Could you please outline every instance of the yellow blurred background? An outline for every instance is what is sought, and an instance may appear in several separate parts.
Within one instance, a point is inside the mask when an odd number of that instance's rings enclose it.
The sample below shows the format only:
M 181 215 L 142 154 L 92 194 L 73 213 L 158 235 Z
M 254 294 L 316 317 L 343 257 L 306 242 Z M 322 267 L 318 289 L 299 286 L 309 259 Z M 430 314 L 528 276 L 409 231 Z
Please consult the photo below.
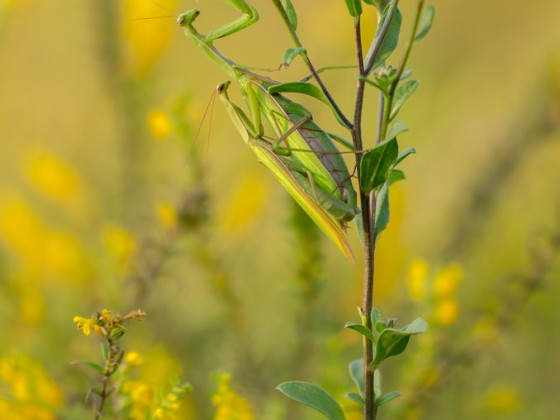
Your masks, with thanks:
M 149 314 L 142 323 L 129 324 L 122 348 L 143 355 L 127 387 L 133 406 L 166 392 L 173 374 L 191 382 L 195 390 L 184 400 L 175 418 L 268 419 L 319 418 L 294 406 L 273 389 L 282 381 L 297 379 L 320 383 L 341 401 L 352 386 L 346 363 L 361 356 L 359 336 L 342 328 L 346 321 L 356 319 L 361 299 L 360 257 L 353 266 L 294 212 L 291 200 L 244 145 L 220 104 L 211 105 L 213 88 L 227 77 L 185 38 L 174 21 L 177 14 L 193 7 L 203 11 L 197 23 L 203 32 L 238 16 L 235 11 L 217 0 L 149 0 L 93 1 L 0 0 L 0 418 L 91 418 L 83 398 L 98 378 L 82 366 L 69 365 L 75 359 L 101 360 L 99 339 L 79 333 L 71 320 L 107 308 L 123 314 L 139 307 Z M 550 0 L 531 3 L 500 0 L 459 2 L 433 0 L 438 12 L 431 34 L 414 48 L 410 65 L 422 86 L 401 111 L 411 130 L 399 139 L 403 148 L 414 145 L 418 153 L 404 164 L 407 178 L 391 192 L 391 224 L 378 243 L 375 306 L 405 324 L 420 315 L 429 321 L 431 330 L 383 368 L 387 386 L 404 394 L 381 412 L 387 419 L 551 419 L 557 414 L 560 385 L 557 351 L 560 341 L 558 298 L 560 230 L 560 83 L 560 3 Z M 293 1 L 299 16 L 299 34 L 316 66 L 353 64 L 352 24 L 343 0 Z M 243 65 L 273 68 L 291 42 L 270 2 L 253 1 L 262 16 L 257 25 L 215 43 L 222 52 Z M 355 81 L 353 71 L 341 70 L 324 74 L 326 82 L 345 111 L 350 114 Z M 329 110 L 304 100 L 323 127 L 340 132 Z M 307 74 L 299 62 L 270 76 L 281 80 L 297 79 Z M 403 0 L 404 34 L 408 34 L 414 2 Z M 367 134 L 374 133 L 375 106 L 366 107 Z M 375 18 L 368 14 L 363 22 L 366 39 L 375 33 Z M 351 400 L 343 403 L 349 418 L 360 418 Z M 360 244 L 351 231 L 357 256 Z

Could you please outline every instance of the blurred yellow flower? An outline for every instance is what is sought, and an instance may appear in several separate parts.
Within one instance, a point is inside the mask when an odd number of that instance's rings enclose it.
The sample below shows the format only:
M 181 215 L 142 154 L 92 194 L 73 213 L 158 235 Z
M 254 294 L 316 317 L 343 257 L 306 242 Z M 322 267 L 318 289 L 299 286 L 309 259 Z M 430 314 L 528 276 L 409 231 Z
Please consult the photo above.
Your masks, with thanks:
M 45 151 L 37 151 L 27 158 L 25 165 L 25 174 L 30 184 L 38 191 L 47 197 L 55 201 L 60 201 L 76 199 L 83 188 L 82 182 L 74 168 L 49 152 Z
M 151 411 L 152 407 L 151 407 L 154 394 L 153 390 L 146 384 L 140 381 L 128 380 L 123 384 L 122 391 L 123 393 L 129 396 L 131 404 L 129 418 L 136 420 L 144 420 L 146 417 L 146 413 Z
M 102 309 L 100 313 L 100 319 L 104 322 L 111 322 L 112 320 L 111 315 L 111 311 L 107 309 Z
M 111 225 L 113 226 L 107 226 L 103 229 L 102 234 L 104 243 L 110 253 L 115 259 L 120 269 L 127 269 L 131 259 L 137 247 L 136 241 L 128 231 L 119 226 Z
M 439 324 L 443 326 L 449 326 L 455 323 L 458 318 L 459 312 L 459 304 L 456 298 L 452 297 L 447 297 L 437 302 L 435 309 L 434 314 L 435 321 Z
M 168 203 L 158 203 L 156 209 L 157 215 L 160 223 L 165 229 L 172 230 L 176 228 L 178 223 L 178 217 L 175 208 L 172 204 Z
M 49 230 L 22 198 L 16 196 L 6 199 L 4 205 L 0 205 L 0 240 L 4 241 L 10 250 L 20 258 L 25 266 L 26 272 L 32 273 L 38 278 L 48 272 L 62 277 L 67 280 L 74 281 L 84 279 L 89 272 L 85 254 L 78 240 L 70 234 L 53 230 Z
M 172 122 L 168 114 L 164 110 L 160 109 L 151 109 L 148 113 L 147 120 L 152 136 L 157 140 L 163 140 L 169 137 L 172 131 Z
M 424 300 L 426 293 L 426 280 L 428 272 L 428 265 L 426 261 L 422 259 L 414 259 L 410 264 L 409 271 L 406 280 L 407 285 L 408 289 L 409 298 L 414 302 L 418 302 Z
M 121 33 L 125 49 L 125 74 L 132 77 L 140 77 L 144 75 L 152 68 L 168 46 L 172 35 L 177 29 L 172 17 L 159 19 L 135 20 L 160 16 L 170 14 L 161 8 L 176 10 L 177 6 L 177 0 L 161 0 L 157 2 L 132 0 L 123 0 L 123 18 L 119 20 L 122 24 Z
M 139 353 L 135 351 L 130 351 L 126 353 L 125 358 L 125 362 L 130 366 L 139 366 L 143 364 L 144 360 L 140 353 Z
M 499 385 L 489 390 L 485 398 L 485 407 L 490 411 L 501 414 L 511 414 L 519 411 L 521 407 L 521 398 L 517 389 L 510 385 Z
M 252 407 L 250 405 L 247 400 L 235 393 L 230 386 L 231 378 L 231 374 L 222 374 L 219 378 L 218 387 L 212 398 L 212 402 L 217 411 L 213 420 L 253 420 L 254 418 Z
M 0 398 L 0 413 L 10 414 L 10 419 L 56 419 L 54 409 L 62 406 L 64 399 L 60 389 L 40 363 L 22 354 L 3 356 L 0 360 L 0 388 L 4 388 L 3 384 L 7 385 L 11 395 L 9 399 Z
M 233 232 L 239 232 L 248 229 L 252 222 L 254 222 L 262 208 L 269 188 L 269 185 L 265 177 L 253 174 L 246 175 L 242 181 L 233 187 L 229 196 L 220 211 L 218 218 L 220 225 L 226 229 Z
M 77 238 L 67 233 L 58 231 L 49 231 L 44 237 L 44 244 L 43 244 L 45 263 L 53 272 L 75 281 L 84 279 L 88 272 L 88 268 L 86 262 L 86 256 Z
M 28 268 L 37 268 L 43 259 L 42 250 L 42 242 L 46 232 L 46 228 L 28 204 L 21 197 L 13 196 L 6 199 L 4 204 L 0 208 L 0 239 L 7 245 L 10 250 L 19 255 L 22 259 L 27 260 Z
M 456 290 L 458 286 L 462 280 L 464 274 L 462 268 L 456 264 L 452 264 L 447 267 L 438 273 L 434 281 L 434 292 L 436 296 L 440 297 L 444 297 L 452 295 Z

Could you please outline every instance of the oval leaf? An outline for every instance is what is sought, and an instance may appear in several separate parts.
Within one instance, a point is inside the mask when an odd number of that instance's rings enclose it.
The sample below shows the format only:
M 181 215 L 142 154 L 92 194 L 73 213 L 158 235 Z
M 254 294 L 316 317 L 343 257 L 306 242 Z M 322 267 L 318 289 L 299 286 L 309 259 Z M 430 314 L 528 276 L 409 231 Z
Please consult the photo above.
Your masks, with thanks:
M 401 162 L 410 155 L 412 154 L 416 154 L 416 151 L 414 147 L 410 147 L 406 149 L 398 156 L 396 163 L 397 164 Z
M 414 92 L 420 83 L 418 80 L 408 80 L 398 87 L 395 92 L 395 96 L 393 99 L 393 105 L 391 108 L 391 114 L 389 117 L 389 121 L 396 117 L 402 107 L 406 101 Z
M 427 322 L 420 318 L 418 318 L 402 329 L 398 330 L 399 329 L 388 328 L 382 331 L 377 342 L 375 358 L 372 363 L 372 367 L 377 367 L 381 362 L 389 357 L 398 355 L 405 350 L 411 336 L 425 332 L 427 328 Z
M 349 363 L 348 367 L 350 375 L 356 386 L 360 394 L 363 398 L 364 392 L 364 365 L 363 358 L 360 358 Z
M 378 407 L 400 396 L 401 395 L 398 391 L 393 391 L 375 398 L 374 406 Z
M 397 137 L 401 134 L 409 130 L 409 129 L 406 123 L 402 121 L 395 120 L 390 126 L 388 131 L 387 138 L 390 139 L 396 137 Z
M 360 164 L 360 185 L 363 192 L 367 194 L 383 184 L 388 178 L 390 170 L 395 163 L 398 157 L 398 144 L 395 138 L 381 143 L 370 151 L 364 154 Z
M 73 361 L 72 360 L 71 365 L 81 365 L 86 366 L 94 370 L 102 375 L 104 374 L 104 368 L 98 364 L 90 361 L 82 360 L 76 360 L 78 361 Z
M 305 49 L 301 47 L 299 48 L 288 48 L 284 53 L 282 59 L 281 66 L 285 67 L 289 67 L 289 66 L 296 57 L 301 53 L 305 51 Z
M 365 326 L 361 324 L 354 322 L 349 322 L 345 324 L 345 328 L 351 329 L 357 332 L 367 338 L 370 342 L 375 343 L 375 339 L 371 331 Z
M 365 62 L 368 63 L 373 59 L 373 66 L 371 67 L 370 72 L 374 70 L 385 62 L 386 60 L 396 48 L 398 43 L 402 20 L 402 15 L 398 9 L 395 10 L 396 6 L 393 2 L 387 6 L 379 23 L 377 31 L 366 56 Z M 380 38 L 383 34 L 383 29 L 388 18 L 391 19 L 387 30 L 383 39 Z
M 346 397 L 360 405 L 364 406 L 364 400 L 361 395 L 358 394 L 354 392 L 351 392 L 346 394 Z
M 389 187 L 388 182 L 385 182 L 377 195 L 377 200 L 375 218 L 375 236 L 376 238 L 387 228 L 389 221 L 390 215 L 389 194 L 388 196 Z M 377 322 L 375 325 L 377 326 Z
M 389 119 L 391 121 L 398 113 L 401 108 L 405 102 L 414 92 L 418 88 L 419 82 L 415 80 L 409 80 L 402 84 L 396 89 L 392 104 L 392 107 Z
M 414 41 L 418 41 L 422 39 L 427 35 L 431 28 L 434 20 L 435 14 L 435 8 L 432 4 L 423 10 L 419 19 L 418 27 Z
M 297 19 L 297 15 L 294 8 L 292 3 L 291 0 L 284 0 L 285 5 L 284 5 L 286 13 L 288 17 L 290 24 L 293 28 L 295 31 L 297 28 L 298 23 Z
M 309 406 L 320 412 L 331 420 L 345 420 L 345 416 L 343 410 L 333 397 L 321 388 L 316 385 L 307 382 L 297 381 L 290 381 L 278 385 L 277 389 L 289 398 Z

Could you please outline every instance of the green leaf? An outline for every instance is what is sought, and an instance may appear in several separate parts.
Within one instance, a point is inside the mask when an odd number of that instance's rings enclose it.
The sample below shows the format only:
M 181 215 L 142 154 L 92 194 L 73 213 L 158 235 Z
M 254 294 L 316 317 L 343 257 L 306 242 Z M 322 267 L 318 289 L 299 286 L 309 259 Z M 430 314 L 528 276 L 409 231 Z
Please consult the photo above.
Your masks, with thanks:
M 403 80 L 409 77 L 413 74 L 413 70 L 407 70 L 403 72 L 400 77 L 399 80 Z
M 102 375 L 104 374 L 104 368 L 98 364 L 90 361 L 82 360 L 76 360 L 78 361 L 73 361 L 72 360 L 71 365 L 81 365 L 86 366 L 94 370 Z
M 322 90 L 318 87 L 310 83 L 304 82 L 289 82 L 285 83 L 281 83 L 276 85 L 273 85 L 268 88 L 268 92 L 271 94 L 280 93 L 298 93 L 310 96 L 315 98 L 326 104 L 330 107 L 336 118 L 339 123 L 344 127 L 349 128 L 340 117 Z
M 404 171 L 392 168 L 387 181 L 382 187 L 377 195 L 377 199 L 375 221 L 375 227 L 376 239 L 387 227 L 389 222 L 390 216 L 389 191 L 389 187 L 397 181 L 405 179 Z M 376 327 L 376 330 L 380 332 L 379 328 L 377 326 L 380 322 L 374 324 Z
M 290 382 L 285 382 L 277 386 L 278 390 L 288 397 L 315 409 L 323 414 L 330 420 L 345 420 L 345 416 L 343 410 L 333 397 L 321 388 L 311 383 L 299 381 L 292 381 Z
M 397 9 L 394 14 L 386 33 L 374 59 L 374 63 L 372 69 L 372 71 L 384 63 L 386 60 L 397 47 L 398 43 L 402 20 L 402 16 L 399 10 Z M 391 4 L 385 10 L 378 26 L 376 34 L 369 50 L 366 56 L 365 62 L 369 62 L 375 52 L 376 47 L 382 34 L 382 30 L 391 10 Z
M 393 168 L 389 177 L 388 183 L 389 185 L 390 186 L 396 182 L 402 180 L 406 179 L 406 178 L 403 171 L 402 170 Z
M 364 396 L 364 363 L 362 357 L 349 363 L 348 367 L 350 375 L 356 386 L 359 392 L 362 397 Z
M 338 135 L 338 134 L 326 131 L 326 132 L 329 136 L 333 140 L 335 141 L 349 150 L 354 151 L 355 149 L 353 143 Z
M 375 398 L 374 406 L 378 407 L 400 396 L 401 395 L 398 391 L 393 391 Z
M 418 41 L 422 39 L 427 35 L 431 28 L 435 17 L 435 6 L 431 5 L 425 8 L 424 8 L 421 14 L 419 19 L 418 28 L 415 36 L 414 41 Z
M 305 51 L 305 49 L 301 47 L 297 48 L 289 48 L 284 52 L 281 63 L 281 66 L 285 67 L 289 67 L 289 66 L 296 57 L 301 53 Z
M 362 396 L 354 392 L 351 392 L 346 394 L 346 397 L 355 402 L 358 404 L 363 406 L 365 404 L 364 400 Z
M 399 155 L 397 159 L 396 164 L 398 164 L 401 162 L 410 155 L 412 154 L 416 154 L 416 151 L 414 147 L 410 147 L 406 149 L 400 154 Z
M 389 121 L 393 120 L 398 113 L 401 108 L 406 101 L 415 91 L 419 85 L 419 82 L 415 80 L 409 80 L 399 85 L 395 92 L 394 99 L 393 97 L 392 107 L 389 119 Z
M 407 124 L 401 121 L 395 120 L 390 125 L 388 130 L 387 139 L 389 139 L 397 137 L 401 134 L 409 130 Z
M 384 360 L 391 356 L 395 356 L 402 353 L 406 348 L 410 338 L 410 336 L 425 332 L 427 328 L 427 324 L 422 318 L 418 318 L 412 322 L 412 323 L 401 329 L 387 328 L 382 331 L 378 339 L 376 347 L 376 353 L 372 365 L 375 368 Z
M 364 3 L 375 6 L 379 11 L 382 11 L 384 7 L 385 7 L 389 0 L 363 0 Z
M 345 324 L 345 328 L 351 329 L 355 331 L 364 336 L 373 343 L 375 343 L 375 339 L 372 333 L 366 326 L 359 323 L 353 322 L 348 322 Z
M 415 80 L 409 80 L 400 85 L 396 90 L 393 100 L 389 121 L 393 120 L 405 102 L 414 92 L 418 88 L 419 82 Z
M 357 17 L 361 15 L 362 13 L 362 9 L 361 0 L 345 0 L 349 12 L 352 17 Z
M 389 188 L 389 182 L 385 182 L 377 195 L 377 200 L 375 218 L 375 237 L 378 238 L 381 233 L 387 228 L 389 221 L 390 216 L 389 195 L 388 196 Z M 377 329 L 379 322 L 375 324 Z
M 388 178 L 390 170 L 395 163 L 398 156 L 398 144 L 395 138 L 381 143 L 370 151 L 364 154 L 360 164 L 360 186 L 363 192 L 367 194 L 383 184 Z
M 376 79 L 372 79 L 364 77 L 362 77 L 362 81 L 363 80 L 368 84 L 375 87 L 376 88 L 387 97 L 388 95 L 388 87 L 381 83 Z
M 294 30 L 296 30 L 298 24 L 297 15 L 292 3 L 291 0 L 284 0 L 285 5 L 284 3 L 285 10 L 289 20 L 290 24 Z
M 427 323 L 424 319 L 420 318 L 416 318 L 415 320 L 401 329 L 402 332 L 410 335 L 414 335 L 424 333 L 427 331 L 428 324 Z

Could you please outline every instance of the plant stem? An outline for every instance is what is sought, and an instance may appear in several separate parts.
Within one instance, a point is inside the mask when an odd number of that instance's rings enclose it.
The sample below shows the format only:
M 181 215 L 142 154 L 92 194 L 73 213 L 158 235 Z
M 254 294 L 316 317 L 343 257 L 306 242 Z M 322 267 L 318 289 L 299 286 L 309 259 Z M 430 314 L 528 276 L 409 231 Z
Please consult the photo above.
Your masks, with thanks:
M 273 3 L 286 25 L 295 45 L 303 50 L 301 54 L 302 58 L 325 95 L 336 113 L 349 129 L 352 129 L 352 123 L 344 114 L 330 93 L 319 75 L 319 73 L 312 63 L 296 32 L 294 27 L 292 26 L 285 10 L 280 0 L 272 0 Z
M 111 338 L 107 336 L 107 344 L 109 349 L 106 362 L 104 368 L 102 383 L 102 387 L 101 391 L 99 395 L 100 399 L 95 415 L 94 419 L 97 420 L 104 416 L 104 408 L 108 395 L 108 390 L 109 382 L 111 377 L 115 371 L 118 364 L 119 355 L 121 355 L 121 350 Z
M 389 123 L 389 119 L 393 101 L 395 93 L 399 83 L 412 49 L 418 27 L 419 21 L 425 0 L 418 0 L 417 9 L 411 34 L 404 54 L 396 74 L 395 80 L 391 85 L 388 92 L 386 100 L 385 112 L 382 114 L 383 121 L 381 125 L 380 134 L 381 132 L 380 141 L 385 139 Z
M 367 329 L 372 329 L 370 313 L 373 307 L 373 292 L 374 280 L 375 220 L 373 216 L 375 212 L 375 193 L 367 194 L 360 189 L 360 198 L 363 223 L 363 231 L 364 247 L 363 251 L 364 261 L 363 293 L 362 312 L 365 316 Z M 354 122 L 352 132 L 353 143 L 356 151 L 355 156 L 359 180 L 360 178 L 360 165 L 362 157 L 363 142 L 362 137 L 362 118 L 365 89 L 365 83 L 364 79 L 365 73 L 363 58 L 360 18 L 354 19 L 354 29 L 359 77 L 358 76 L 355 104 Z M 376 412 L 374 404 L 374 372 L 370 367 L 373 360 L 373 344 L 368 340 L 363 340 L 364 368 L 364 380 L 365 420 L 375 420 Z

